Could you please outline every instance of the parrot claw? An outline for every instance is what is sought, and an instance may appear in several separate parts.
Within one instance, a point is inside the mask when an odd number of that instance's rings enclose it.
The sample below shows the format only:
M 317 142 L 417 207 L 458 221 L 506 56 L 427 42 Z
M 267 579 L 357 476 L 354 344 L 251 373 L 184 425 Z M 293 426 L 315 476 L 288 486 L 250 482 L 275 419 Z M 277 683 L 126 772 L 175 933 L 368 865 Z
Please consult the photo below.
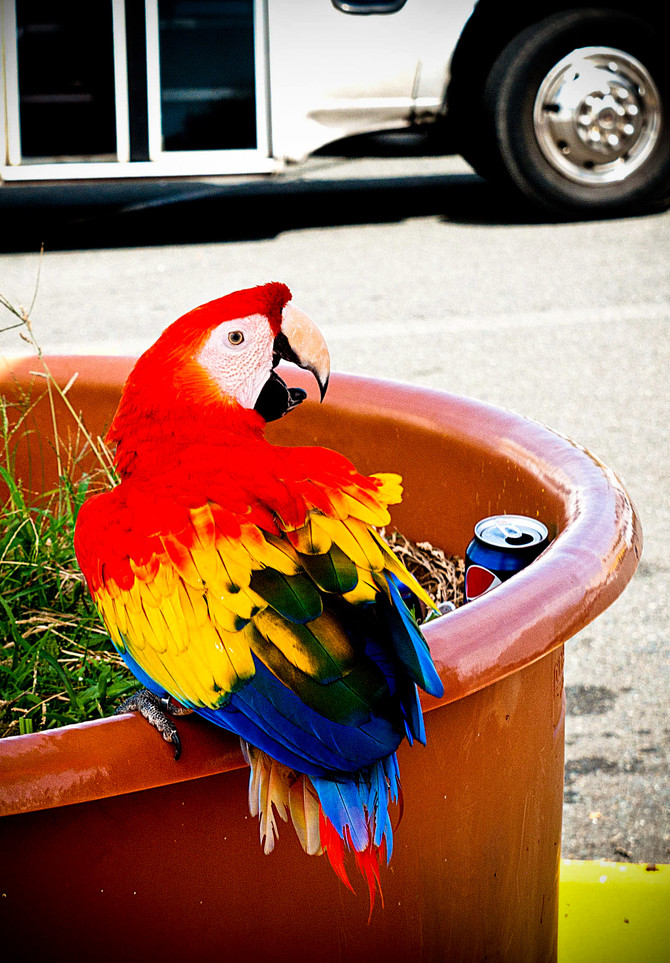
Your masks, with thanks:
M 170 739 L 174 746 L 174 761 L 178 761 L 181 755 L 182 749 L 181 745 L 181 741 L 176 727 L 174 727 L 174 730 Z
M 163 736 L 164 740 L 173 744 L 175 761 L 179 760 L 182 750 L 181 741 L 175 724 L 168 718 L 167 713 L 177 716 L 186 715 L 192 711 L 177 703 L 168 696 L 161 698 L 145 688 L 136 692 L 122 702 L 115 710 L 115 715 L 138 710 Z

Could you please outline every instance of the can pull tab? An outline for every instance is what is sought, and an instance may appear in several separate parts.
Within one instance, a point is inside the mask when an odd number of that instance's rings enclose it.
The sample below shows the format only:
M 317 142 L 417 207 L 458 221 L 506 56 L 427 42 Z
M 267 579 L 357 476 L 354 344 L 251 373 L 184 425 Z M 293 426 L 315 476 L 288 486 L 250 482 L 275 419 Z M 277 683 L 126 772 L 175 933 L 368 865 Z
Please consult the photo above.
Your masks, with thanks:
M 528 533 L 522 531 L 517 527 L 511 524 L 498 524 L 498 528 L 507 543 L 513 545 L 523 545 L 533 541 L 532 536 Z

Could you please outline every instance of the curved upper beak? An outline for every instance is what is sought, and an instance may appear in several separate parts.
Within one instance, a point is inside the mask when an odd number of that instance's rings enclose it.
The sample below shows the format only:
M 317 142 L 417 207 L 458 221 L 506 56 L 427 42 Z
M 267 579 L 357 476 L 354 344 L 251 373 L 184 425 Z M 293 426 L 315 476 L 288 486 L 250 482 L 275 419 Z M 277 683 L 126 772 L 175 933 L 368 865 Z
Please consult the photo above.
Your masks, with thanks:
M 321 400 L 323 400 L 327 389 L 330 373 L 330 359 L 327 345 L 319 329 L 306 313 L 289 302 L 283 308 L 281 330 L 275 339 L 274 349 L 277 360 L 282 359 L 312 372 L 319 384 Z

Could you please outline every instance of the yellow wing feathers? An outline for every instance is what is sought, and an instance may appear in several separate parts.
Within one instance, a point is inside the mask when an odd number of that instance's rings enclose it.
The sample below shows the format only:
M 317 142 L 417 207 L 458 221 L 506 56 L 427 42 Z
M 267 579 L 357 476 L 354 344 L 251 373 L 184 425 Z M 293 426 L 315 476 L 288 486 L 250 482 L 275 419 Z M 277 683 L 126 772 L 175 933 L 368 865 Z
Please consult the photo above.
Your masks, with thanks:
M 401 500 L 400 477 L 380 474 L 373 492 L 353 484 L 344 490 L 326 492 L 332 512 L 309 507 L 303 525 L 278 536 L 244 520 L 237 535 L 226 534 L 216 522 L 216 507 L 206 504 L 189 510 L 190 531 L 160 535 L 161 551 L 154 551 L 147 560 L 128 560 L 133 577 L 127 589 L 107 578 L 95 595 L 103 619 L 118 650 L 127 651 L 147 674 L 178 700 L 192 706 L 219 707 L 255 673 L 253 652 L 272 668 L 273 657 L 268 658 L 269 647 L 277 653 L 275 662 L 323 683 L 344 676 L 354 662 L 349 640 L 334 618 L 322 609 L 321 594 L 338 591 L 350 602 L 370 601 L 387 589 L 384 572 L 392 572 L 430 606 L 430 600 L 394 556 L 376 529 L 390 523 L 387 505 Z

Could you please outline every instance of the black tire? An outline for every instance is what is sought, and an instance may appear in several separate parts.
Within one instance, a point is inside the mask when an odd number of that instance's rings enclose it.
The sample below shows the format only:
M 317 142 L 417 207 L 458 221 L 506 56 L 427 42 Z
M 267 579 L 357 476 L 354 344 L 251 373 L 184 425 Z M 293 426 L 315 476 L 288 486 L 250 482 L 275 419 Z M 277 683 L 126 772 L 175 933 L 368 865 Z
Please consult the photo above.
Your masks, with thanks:
M 610 216 L 658 209 L 667 198 L 670 187 L 670 78 L 669 60 L 659 29 L 633 16 L 606 9 L 582 9 L 557 13 L 523 31 L 504 48 L 489 73 L 483 90 L 482 105 L 485 132 L 469 160 L 482 175 L 505 180 L 535 204 L 556 213 L 595 216 Z M 568 163 L 569 176 L 560 167 L 560 161 L 547 157 L 547 134 L 543 134 L 544 152 L 541 146 L 534 120 L 534 106 L 539 89 L 557 65 L 573 51 L 588 47 L 612 48 L 622 54 L 621 61 L 631 57 L 638 61 L 651 77 L 659 95 L 655 133 L 649 136 L 647 152 L 638 151 L 638 161 L 619 162 L 625 171 L 619 180 L 609 181 L 602 175 L 606 168 L 592 163 Z

